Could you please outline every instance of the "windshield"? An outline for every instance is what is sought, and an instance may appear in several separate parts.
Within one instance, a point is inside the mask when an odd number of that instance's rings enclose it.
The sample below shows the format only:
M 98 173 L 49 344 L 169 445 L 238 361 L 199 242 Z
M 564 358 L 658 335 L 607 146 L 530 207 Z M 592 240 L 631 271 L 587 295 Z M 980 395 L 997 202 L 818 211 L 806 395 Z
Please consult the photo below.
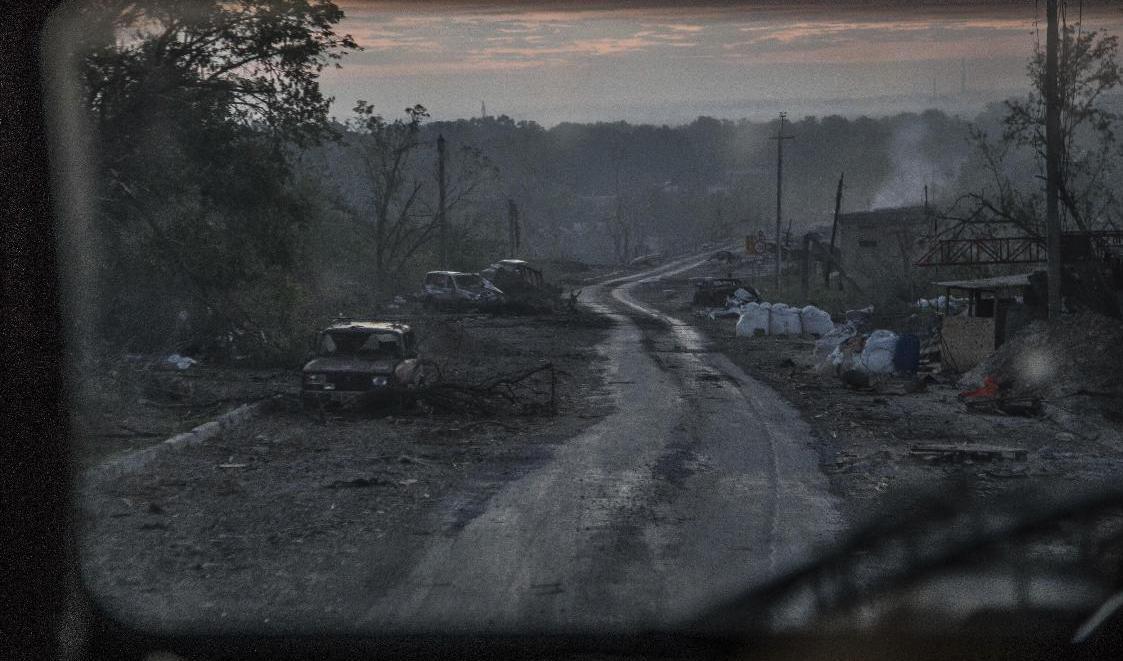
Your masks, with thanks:
M 402 353 L 401 337 L 395 333 L 358 332 L 354 331 L 335 331 L 323 333 L 321 341 L 321 353 L 326 356 L 343 355 L 351 355 L 367 357 L 400 357 Z
M 476 290 L 484 288 L 484 281 L 480 276 L 473 274 L 464 274 L 460 275 L 454 276 L 454 280 L 458 288 L 463 289 Z
M 863 617 L 892 619 L 886 600 L 907 598 L 922 624 L 934 610 L 1027 611 L 1076 577 L 1117 590 L 1113 515 L 1058 523 L 1048 571 L 1033 565 L 1025 604 L 1005 582 L 964 581 L 935 595 L 933 567 L 962 569 L 974 541 L 986 537 L 985 569 L 1012 572 L 1021 542 L 1001 548 L 995 530 L 1018 536 L 1033 497 L 1050 502 L 1077 488 L 1108 490 L 1123 480 L 1123 77 L 1118 41 L 1123 13 L 1115 3 L 814 1 L 503 3 L 293 0 L 82 2 L 68 3 L 53 31 L 50 87 L 67 351 L 83 581 L 101 609 L 147 631 L 608 632 L 657 631 L 751 599 L 776 599 L 794 571 L 824 561 L 822 591 L 806 582 L 810 626 L 853 625 L 832 595 L 852 595 Z M 340 359 L 304 374 L 309 355 L 377 359 L 389 369 L 352 370 Z M 1065 617 L 1088 616 L 1108 597 L 1083 585 Z M 952 502 L 943 509 L 917 503 L 933 493 Z

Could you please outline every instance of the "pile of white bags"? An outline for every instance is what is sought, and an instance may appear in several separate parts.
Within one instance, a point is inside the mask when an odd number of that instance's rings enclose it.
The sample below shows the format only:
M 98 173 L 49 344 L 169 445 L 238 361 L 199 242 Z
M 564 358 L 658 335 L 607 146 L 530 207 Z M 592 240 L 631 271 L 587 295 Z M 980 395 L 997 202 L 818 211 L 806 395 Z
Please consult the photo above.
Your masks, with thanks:
M 751 302 L 741 308 L 741 315 L 736 326 L 736 336 L 749 337 L 756 335 L 758 330 L 763 334 L 769 334 L 770 304 Z
M 890 374 L 894 372 L 894 358 L 898 337 L 896 333 L 888 330 L 875 330 L 869 336 L 862 351 L 859 361 L 863 371 L 872 374 Z
M 835 329 L 829 313 L 809 304 L 800 311 L 802 332 L 823 337 L 829 334 Z
M 800 313 L 799 309 L 789 307 L 788 305 L 781 303 L 774 303 L 771 308 L 772 313 L 769 322 L 769 334 L 781 336 L 799 335 L 801 331 Z
M 783 303 L 759 303 L 753 302 L 742 306 L 736 329 L 737 336 L 753 336 L 759 334 L 785 336 L 795 336 L 810 334 L 822 337 L 831 333 L 835 328 L 828 313 L 814 306 L 809 305 L 801 309 L 791 307 Z

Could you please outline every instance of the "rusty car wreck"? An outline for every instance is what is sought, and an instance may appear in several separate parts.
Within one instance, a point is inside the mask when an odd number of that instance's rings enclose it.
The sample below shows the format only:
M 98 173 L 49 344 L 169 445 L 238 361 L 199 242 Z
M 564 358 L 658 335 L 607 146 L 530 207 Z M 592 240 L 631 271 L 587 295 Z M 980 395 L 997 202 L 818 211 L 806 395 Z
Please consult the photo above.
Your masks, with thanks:
M 416 347 L 416 337 L 410 326 L 400 323 L 339 319 L 320 332 L 315 356 L 302 368 L 301 402 L 306 406 L 317 406 L 329 403 L 366 403 L 379 400 L 409 400 L 424 383 L 424 375 Z

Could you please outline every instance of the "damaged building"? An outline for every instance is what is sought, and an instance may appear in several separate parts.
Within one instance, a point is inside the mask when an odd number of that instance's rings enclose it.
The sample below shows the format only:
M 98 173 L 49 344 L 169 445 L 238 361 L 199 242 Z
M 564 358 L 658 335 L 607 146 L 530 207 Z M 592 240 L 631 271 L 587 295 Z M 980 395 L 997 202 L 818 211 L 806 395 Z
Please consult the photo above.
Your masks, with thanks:
M 927 207 L 920 205 L 840 214 L 838 218 L 838 242 L 842 263 L 848 275 L 864 288 L 876 288 L 880 285 L 891 286 L 903 272 L 910 272 L 915 261 L 922 254 L 924 238 L 931 233 L 932 215 Z

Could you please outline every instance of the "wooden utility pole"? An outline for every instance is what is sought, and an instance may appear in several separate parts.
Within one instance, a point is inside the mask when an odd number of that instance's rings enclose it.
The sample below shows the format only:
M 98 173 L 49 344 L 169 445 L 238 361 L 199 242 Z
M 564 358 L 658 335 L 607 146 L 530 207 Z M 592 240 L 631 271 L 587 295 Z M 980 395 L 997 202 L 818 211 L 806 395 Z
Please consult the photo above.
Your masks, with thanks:
M 824 270 L 824 286 L 829 290 L 830 282 L 830 275 L 833 265 L 833 256 L 835 247 L 839 216 L 843 190 L 844 172 L 841 173 L 836 192 L 836 197 L 831 236 L 827 257 Z
M 794 136 L 784 136 L 785 112 L 781 112 L 779 116 L 780 122 L 777 136 L 773 137 L 777 142 L 778 147 L 777 156 L 777 182 L 776 213 L 776 243 L 775 276 L 776 295 L 778 296 L 781 288 L 782 248 L 782 189 L 783 167 L 783 143 Z
M 1058 23 L 1057 0 L 1047 0 L 1046 74 L 1044 88 L 1046 111 L 1046 132 L 1047 234 L 1047 273 L 1048 315 L 1051 320 L 1059 318 L 1061 311 L 1061 281 L 1062 275 L 1061 252 L 1061 232 L 1058 203 L 1058 193 L 1060 182 L 1060 162 L 1062 155 L 1060 128 L 1060 99 L 1057 88 L 1058 72 Z
M 445 154 L 445 140 L 442 133 L 437 139 L 438 161 L 438 187 L 439 195 L 438 206 L 439 258 L 441 269 L 447 270 L 449 266 L 448 235 L 446 201 Z
M 508 199 L 508 255 L 511 259 L 517 257 L 517 252 L 520 246 L 521 240 L 519 222 L 519 214 L 517 206 L 513 199 Z

